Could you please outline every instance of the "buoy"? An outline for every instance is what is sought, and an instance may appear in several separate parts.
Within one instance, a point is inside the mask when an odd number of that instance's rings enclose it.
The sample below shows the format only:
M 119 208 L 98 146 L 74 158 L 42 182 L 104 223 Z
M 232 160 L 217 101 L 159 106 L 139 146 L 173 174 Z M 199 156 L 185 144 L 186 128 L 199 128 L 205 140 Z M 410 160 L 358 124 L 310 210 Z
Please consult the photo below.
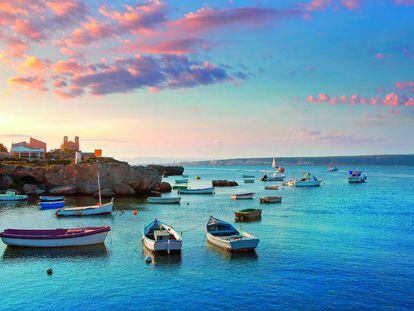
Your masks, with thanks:
M 52 275 L 53 273 L 53 272 L 52 268 L 48 268 L 50 269 L 47 269 L 47 273 L 48 275 Z
M 188 205 L 189 205 L 188 201 L 187 204 Z
M 133 215 L 137 215 L 137 210 L 134 209 L 133 211 Z
M 145 258 L 145 262 L 147 263 L 151 263 L 152 262 L 152 258 L 150 256 L 146 256 Z
M 285 169 L 283 167 L 279 167 L 278 171 L 280 172 L 278 173 L 284 173 Z

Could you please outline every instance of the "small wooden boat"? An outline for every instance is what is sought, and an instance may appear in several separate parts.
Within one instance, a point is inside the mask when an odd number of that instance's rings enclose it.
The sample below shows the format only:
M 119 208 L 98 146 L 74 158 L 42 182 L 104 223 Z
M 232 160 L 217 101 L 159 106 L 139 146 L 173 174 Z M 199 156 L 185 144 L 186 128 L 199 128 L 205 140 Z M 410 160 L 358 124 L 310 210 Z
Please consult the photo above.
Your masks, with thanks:
M 269 197 L 264 197 L 260 198 L 260 203 L 281 203 L 282 199 L 282 197 L 280 196 L 267 196 Z
M 52 229 L 42 230 L 20 229 L 7 229 L 0 233 L 0 236 L 3 242 L 7 245 L 25 247 L 68 247 L 98 244 L 104 243 L 107 235 L 110 230 L 110 226 L 103 226 L 99 227 L 74 228 L 64 229 Z
M 40 200 L 45 202 L 56 201 L 62 201 L 64 200 L 64 196 L 40 196 L 39 198 Z
M 208 187 L 208 188 L 190 189 L 189 188 L 185 189 L 179 189 L 178 192 L 180 194 L 214 194 L 214 187 Z
M 46 201 L 44 202 L 39 202 L 39 205 L 40 209 L 51 209 L 60 208 L 64 207 L 65 203 L 64 201 L 49 201 L 51 202 Z
M 249 199 L 253 199 L 255 193 L 251 193 L 253 192 L 249 193 L 245 193 L 237 194 L 233 194 L 231 197 L 231 199 L 236 200 L 242 200 Z
M 252 219 L 257 219 L 261 217 L 262 210 L 260 209 L 245 209 L 235 212 L 235 219 L 238 220 L 242 220 L 240 221 Z
M 351 183 L 363 183 L 367 181 L 367 175 L 363 173 L 360 171 L 349 171 L 350 176 L 348 178 L 348 182 Z
M 157 204 L 180 204 L 181 197 L 148 197 L 146 201 L 148 202 L 146 203 Z
M 188 183 L 188 178 L 183 178 L 181 179 L 176 179 L 175 182 L 177 184 L 184 184 Z
M 153 252 L 165 252 L 169 254 L 175 252 L 181 252 L 182 244 L 182 236 L 175 231 L 172 227 L 165 224 L 156 219 L 144 228 L 142 242 L 145 247 Z
M 100 203 L 97 204 L 92 206 L 77 207 L 73 207 L 61 208 L 57 209 L 55 215 L 58 216 L 80 216 L 95 215 L 108 214 L 112 212 L 113 208 L 113 203 L 114 199 L 112 198 L 110 202 L 104 204 Z
M 173 190 L 186 189 L 188 188 L 188 186 L 186 183 L 185 185 L 183 184 L 179 185 L 173 185 L 172 188 Z
M 255 179 L 255 176 L 253 175 L 242 175 L 242 178 L 247 179 Z
M 254 183 L 254 179 L 244 179 L 244 183 Z
M 28 196 L 26 195 L 19 195 L 15 193 L 17 192 L 11 191 L 6 191 L 6 193 L 4 194 L 0 194 L 0 201 L 18 201 L 27 200 Z
M 257 246 L 259 242 L 259 239 L 249 233 L 239 230 L 241 231 L 236 230 L 231 224 L 213 217 L 211 215 L 206 224 L 206 235 L 209 242 L 221 248 L 232 252 L 253 251 Z
M 265 190 L 278 190 L 279 188 L 279 186 L 275 185 L 271 186 L 265 186 Z

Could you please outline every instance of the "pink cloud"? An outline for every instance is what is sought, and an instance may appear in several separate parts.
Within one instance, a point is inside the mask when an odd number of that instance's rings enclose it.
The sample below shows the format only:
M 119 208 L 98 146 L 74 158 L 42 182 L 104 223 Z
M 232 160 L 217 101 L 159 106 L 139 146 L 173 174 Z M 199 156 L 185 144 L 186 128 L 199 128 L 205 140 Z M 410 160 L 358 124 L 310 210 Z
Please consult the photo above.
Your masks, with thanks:
M 413 93 L 414 93 L 414 82 L 412 81 L 404 81 L 400 82 L 396 82 L 395 85 L 398 89 L 403 90 L 407 90 Z
M 187 38 L 181 39 L 159 42 L 160 43 L 150 43 L 142 42 L 132 43 L 128 41 L 123 44 L 120 48 L 116 49 L 125 52 L 147 53 L 150 54 L 174 54 L 181 55 L 185 54 L 194 53 L 201 50 L 207 50 L 209 47 L 208 43 L 204 40 L 196 38 Z
M 383 104 L 386 105 L 394 106 L 398 106 L 399 102 L 399 97 L 398 95 L 394 93 L 390 93 L 390 94 L 385 95 L 383 100 Z
M 41 91 L 45 91 L 49 90 L 45 87 L 45 79 L 41 77 L 37 76 L 30 76 L 26 77 L 17 76 L 13 77 L 12 77 L 8 80 L 8 84 L 13 87 L 25 87 L 25 88 L 37 90 Z
M 316 11 L 325 9 L 332 4 L 332 0 L 312 0 L 312 1 L 306 4 L 305 5 L 305 9 L 309 11 Z
M 341 2 L 344 7 L 350 10 L 354 10 L 359 8 L 360 6 L 360 0 L 342 0 Z

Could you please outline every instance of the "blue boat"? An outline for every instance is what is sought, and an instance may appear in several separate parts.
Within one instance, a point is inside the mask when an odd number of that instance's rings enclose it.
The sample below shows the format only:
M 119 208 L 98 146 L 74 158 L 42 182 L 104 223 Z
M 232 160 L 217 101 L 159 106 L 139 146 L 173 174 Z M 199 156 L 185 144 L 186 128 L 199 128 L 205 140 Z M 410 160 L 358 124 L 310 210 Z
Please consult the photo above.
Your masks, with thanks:
M 53 209 L 60 208 L 64 207 L 65 203 L 64 201 L 52 201 L 50 202 L 41 202 L 39 203 L 40 209 Z
M 41 196 L 39 197 L 41 201 L 45 201 L 49 202 L 54 201 L 62 201 L 64 200 L 64 196 Z

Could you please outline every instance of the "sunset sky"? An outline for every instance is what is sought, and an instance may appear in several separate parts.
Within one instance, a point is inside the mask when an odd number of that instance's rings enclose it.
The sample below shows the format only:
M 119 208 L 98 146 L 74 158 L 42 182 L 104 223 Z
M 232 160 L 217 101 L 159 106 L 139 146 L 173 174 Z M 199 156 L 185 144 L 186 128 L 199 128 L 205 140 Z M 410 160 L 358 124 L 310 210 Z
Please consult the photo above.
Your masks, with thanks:
M 80 137 L 81 148 L 85 151 L 102 148 L 105 155 L 125 159 L 137 157 L 188 158 L 204 159 L 259 156 L 291 156 L 414 153 L 414 0 L 367 0 L 177 1 L 0 0 L 0 141 L 9 147 L 12 141 L 24 140 L 31 136 L 47 142 L 49 148 L 58 147 L 64 135 Z

